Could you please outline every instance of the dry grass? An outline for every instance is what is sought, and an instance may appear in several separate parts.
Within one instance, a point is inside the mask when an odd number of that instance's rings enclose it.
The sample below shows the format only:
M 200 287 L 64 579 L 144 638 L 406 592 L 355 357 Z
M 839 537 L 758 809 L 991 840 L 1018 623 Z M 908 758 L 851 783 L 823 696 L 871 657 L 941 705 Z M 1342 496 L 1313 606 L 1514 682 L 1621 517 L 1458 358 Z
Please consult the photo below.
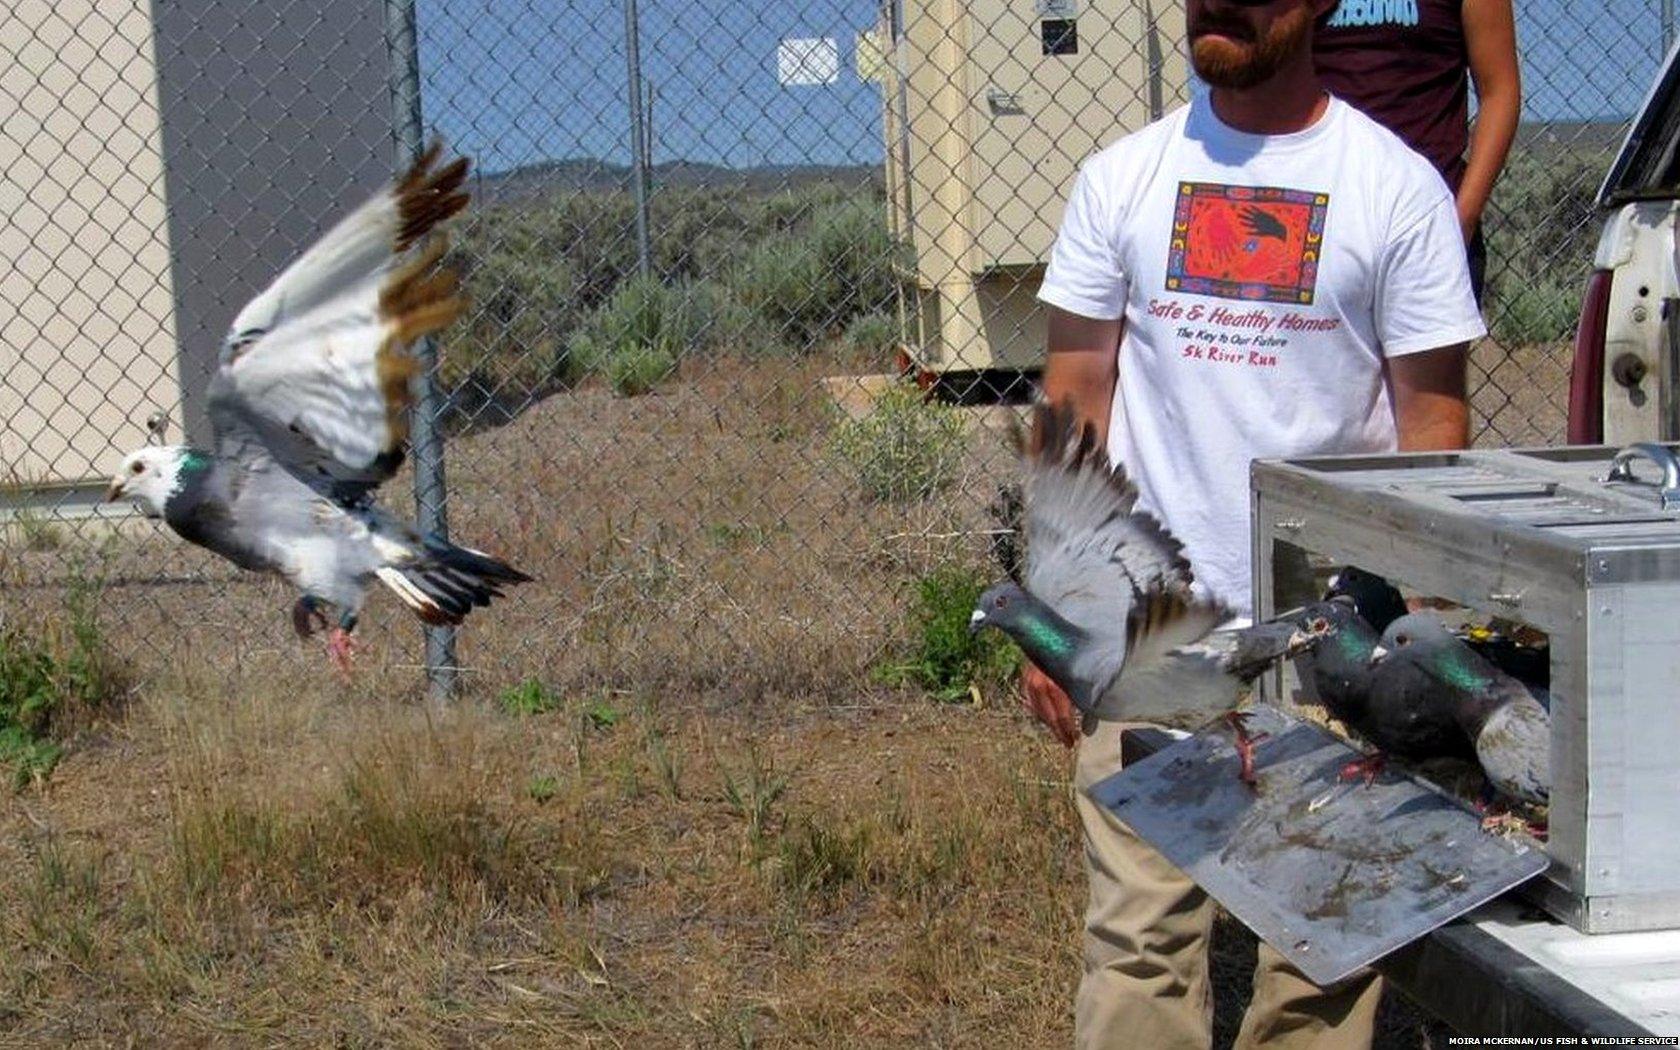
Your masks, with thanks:
M 909 510 L 868 503 L 832 462 L 816 363 L 783 362 L 697 370 L 667 393 L 626 401 L 594 387 L 551 400 L 508 426 L 451 442 L 452 531 L 540 576 L 462 632 L 467 696 L 447 713 L 421 704 L 415 627 L 377 595 L 362 628 L 366 647 L 356 682 L 339 686 L 316 649 L 291 639 L 282 585 L 240 576 L 148 527 L 114 540 L 73 539 L 109 578 L 100 620 L 140 688 L 122 720 L 83 731 L 46 785 L 0 799 L 0 1042 L 9 1045 L 1003 1046 L 1060 1047 L 1069 1040 L 1083 884 L 1064 753 L 1030 725 L 1009 694 L 954 706 L 879 685 L 870 672 L 903 634 L 914 574 L 938 564 L 984 564 L 1001 445 L 980 433 L 950 493 Z M 64 551 L 0 551 L 10 622 L 51 614 L 62 593 Z M 1253 945 L 1225 923 L 1215 953 L 1224 1046 L 1245 996 Z M 1420 1046 L 1416 1018 L 1400 1009 L 1384 1019 L 1381 1050 Z
M 114 737 L 67 760 L 48 791 L 11 799 L 0 856 L 8 876 L 0 907 L 0 1013 L 9 1038 L 25 1043 L 234 1040 L 401 1045 L 479 1042 L 502 1045 L 891 1045 L 927 1041 L 976 1045 L 1000 1029 L 1020 1033 L 1016 1045 L 1046 1044 L 1065 1025 L 1077 878 L 1061 756 L 999 712 L 884 704 L 844 711 L 787 707 L 755 717 L 667 709 L 617 696 L 609 719 L 592 699 L 524 718 L 473 705 L 430 718 L 423 706 L 326 696 L 303 698 L 251 683 L 237 700 L 160 688 Z

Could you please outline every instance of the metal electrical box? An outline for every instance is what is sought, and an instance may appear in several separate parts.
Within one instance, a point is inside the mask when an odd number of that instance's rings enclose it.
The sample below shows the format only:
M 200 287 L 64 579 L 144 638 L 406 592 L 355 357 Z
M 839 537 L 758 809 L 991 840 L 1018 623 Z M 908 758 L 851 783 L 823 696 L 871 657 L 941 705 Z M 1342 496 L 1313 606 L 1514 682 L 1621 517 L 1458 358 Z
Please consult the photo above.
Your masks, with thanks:
M 1680 928 L 1680 640 L 1680 466 L 1671 444 L 1627 449 L 1598 446 L 1261 461 L 1251 468 L 1256 614 L 1265 617 L 1306 597 L 1298 567 L 1318 555 L 1337 565 L 1353 564 L 1386 577 L 1398 587 L 1533 626 L 1549 637 L 1552 738 L 1548 872 L 1530 886 L 1540 903 L 1560 920 L 1585 933 Z M 1307 691 L 1288 666 L 1262 683 L 1273 701 Z
M 1044 348 L 1044 319 L 1036 294 L 1077 168 L 1092 153 L 1155 119 L 1187 98 L 1182 4 L 1146 0 L 888 0 L 892 52 L 884 76 L 887 180 L 894 235 L 914 251 L 914 270 L 905 292 L 909 351 L 917 366 L 937 373 L 1038 368 Z

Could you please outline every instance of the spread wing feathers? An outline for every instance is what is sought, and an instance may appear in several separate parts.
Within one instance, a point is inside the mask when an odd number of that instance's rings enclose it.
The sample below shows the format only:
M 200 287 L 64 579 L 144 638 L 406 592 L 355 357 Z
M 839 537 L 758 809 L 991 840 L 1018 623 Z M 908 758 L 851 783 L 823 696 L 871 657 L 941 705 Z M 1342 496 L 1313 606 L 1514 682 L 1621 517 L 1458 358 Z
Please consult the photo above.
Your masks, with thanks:
M 1122 469 L 1111 466 L 1092 426 L 1076 417 L 1070 407 L 1037 405 L 1030 433 L 1023 435 L 1018 425 L 1012 432 L 1026 468 L 1023 489 L 1027 548 L 1025 587 L 1078 626 L 1103 633 L 1143 593 L 1156 589 L 1187 591 L 1193 578 L 1181 545 L 1156 518 L 1135 508 L 1138 492 Z
M 284 324 L 335 299 L 346 288 L 392 266 L 394 260 L 420 241 L 429 231 L 464 208 L 469 197 L 462 189 L 469 164 L 464 157 L 434 170 L 442 145 L 435 142 L 403 177 L 341 220 L 240 311 L 229 331 L 221 356 L 224 364 L 243 353 L 247 347 Z
M 389 478 L 401 464 L 414 378 L 420 364 L 407 350 L 412 342 L 451 323 L 463 307 L 452 272 L 431 272 L 445 247 L 439 239 L 407 263 L 387 272 L 378 271 L 261 337 L 221 367 L 212 380 L 208 403 L 220 453 L 229 455 L 242 430 L 252 430 L 280 465 L 340 498 L 354 498 Z
M 1182 589 L 1158 588 L 1145 593 L 1128 611 L 1126 623 L 1126 663 L 1121 673 L 1122 682 L 1136 669 L 1160 662 L 1175 650 L 1202 641 L 1220 624 L 1231 617 L 1231 611 L 1220 602 L 1196 599 Z M 1218 652 L 1209 651 L 1206 656 L 1222 666 L 1226 662 Z
M 1146 595 L 1128 614 L 1126 659 L 1119 675 L 1106 692 L 1107 716 L 1121 720 L 1143 721 L 1179 729 L 1193 729 L 1236 707 L 1248 682 L 1232 665 L 1238 649 L 1257 659 L 1261 648 L 1271 651 L 1285 647 L 1281 645 L 1246 648 L 1234 632 L 1214 630 L 1232 615 L 1219 603 L 1193 599 L 1180 590 L 1156 590 Z

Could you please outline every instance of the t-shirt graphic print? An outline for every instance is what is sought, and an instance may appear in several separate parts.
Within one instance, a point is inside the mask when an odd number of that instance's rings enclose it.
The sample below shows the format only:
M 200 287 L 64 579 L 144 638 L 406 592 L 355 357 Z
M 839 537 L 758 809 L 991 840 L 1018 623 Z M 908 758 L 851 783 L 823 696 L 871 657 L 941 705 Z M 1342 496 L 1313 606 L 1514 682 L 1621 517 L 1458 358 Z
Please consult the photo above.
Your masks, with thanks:
M 1165 278 L 1165 290 L 1234 299 L 1307 305 L 1313 301 L 1329 200 L 1328 194 L 1274 187 L 1250 187 L 1209 183 L 1180 182 Z
M 1468 341 L 1485 333 L 1470 288 L 1463 241 L 1451 194 L 1430 164 L 1368 118 L 1335 98 L 1312 128 L 1284 135 L 1256 136 L 1224 125 L 1203 98 L 1089 157 L 1069 193 L 1039 298 L 1087 319 L 1123 319 L 1108 440 L 1111 457 L 1124 464 L 1139 487 L 1139 506 L 1154 512 L 1185 545 L 1198 585 L 1245 616 L 1252 597 L 1249 464 L 1257 458 L 1394 451 L 1398 439 L 1384 364 L 1388 358 Z

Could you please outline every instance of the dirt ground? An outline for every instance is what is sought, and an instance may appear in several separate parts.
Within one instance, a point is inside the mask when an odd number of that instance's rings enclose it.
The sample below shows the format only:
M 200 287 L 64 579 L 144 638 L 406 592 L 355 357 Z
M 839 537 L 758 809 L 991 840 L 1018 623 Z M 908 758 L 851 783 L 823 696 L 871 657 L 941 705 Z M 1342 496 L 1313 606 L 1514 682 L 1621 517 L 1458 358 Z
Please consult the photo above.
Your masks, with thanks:
M 125 703 L 77 733 L 51 779 L 0 800 L 0 1044 L 13 1045 L 1067 1046 L 1084 890 L 1064 752 L 1031 724 L 1008 687 L 953 705 L 881 683 L 873 670 L 903 642 L 910 581 L 935 564 L 987 565 L 988 501 L 1010 470 L 997 434 L 977 428 L 953 489 L 910 510 L 867 503 L 828 451 L 833 419 L 820 387 L 832 361 L 716 362 L 651 396 L 626 400 L 594 387 L 551 398 L 507 425 L 450 440 L 451 533 L 539 577 L 468 621 L 459 639 L 464 695 L 448 712 L 424 704 L 417 627 L 388 595 L 376 595 L 365 618 L 357 676 L 346 686 L 330 674 L 318 645 L 291 636 L 285 586 L 243 576 L 146 525 L 111 534 L 52 525 L 0 550 L 7 623 L 60 616 L 66 580 L 97 581 L 103 634 L 125 668 Z M 1229 1044 L 1245 994 L 1253 939 L 1222 922 L 1215 957 L 1221 1047 Z M 1428 1046 L 1426 1025 L 1391 994 L 1377 1044 L 1381 1050 Z M 1543 429 L 1546 399 L 1521 411 Z M 406 481 L 385 502 L 408 507 Z

